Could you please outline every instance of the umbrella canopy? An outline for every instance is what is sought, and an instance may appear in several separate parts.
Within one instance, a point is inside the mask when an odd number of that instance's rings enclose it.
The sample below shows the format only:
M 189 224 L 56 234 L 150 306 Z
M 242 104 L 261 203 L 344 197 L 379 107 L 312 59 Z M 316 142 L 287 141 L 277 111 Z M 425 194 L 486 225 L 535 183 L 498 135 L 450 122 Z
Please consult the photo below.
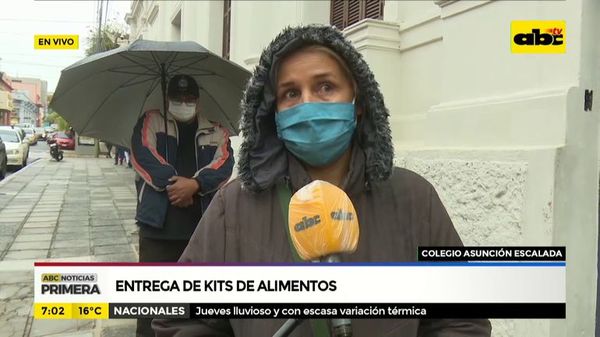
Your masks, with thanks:
M 240 116 L 239 104 L 242 98 L 244 88 L 250 74 L 247 70 L 214 54 L 195 42 L 168 42 L 144 40 L 137 40 L 129 45 L 87 57 L 68 67 L 63 70 L 51 102 L 50 107 L 60 114 L 79 134 L 109 141 L 115 144 L 129 146 L 133 128 L 138 118 L 148 109 L 159 109 L 164 112 L 164 91 L 169 79 L 178 74 L 185 74 L 195 78 L 200 88 L 199 106 L 201 114 L 208 119 L 220 123 L 234 134 L 238 134 L 238 124 Z

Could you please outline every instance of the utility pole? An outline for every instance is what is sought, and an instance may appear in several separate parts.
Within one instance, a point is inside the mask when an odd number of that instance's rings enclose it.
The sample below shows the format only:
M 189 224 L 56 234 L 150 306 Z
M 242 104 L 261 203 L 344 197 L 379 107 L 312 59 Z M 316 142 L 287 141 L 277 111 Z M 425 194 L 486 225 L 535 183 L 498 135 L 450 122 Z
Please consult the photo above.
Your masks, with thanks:
M 103 0 L 97 0 L 99 1 L 98 12 L 98 29 L 97 33 L 98 35 L 98 41 L 96 45 L 96 48 L 95 53 L 101 52 L 103 48 L 102 47 L 102 18 L 103 4 Z M 95 144 L 95 157 L 98 158 L 100 153 L 99 140 L 100 139 L 95 139 L 94 146 Z
M 99 0 L 99 10 L 98 15 L 99 19 L 98 20 L 98 40 L 96 53 L 102 51 L 102 46 L 101 48 L 102 40 L 102 18 L 103 4 L 103 0 Z

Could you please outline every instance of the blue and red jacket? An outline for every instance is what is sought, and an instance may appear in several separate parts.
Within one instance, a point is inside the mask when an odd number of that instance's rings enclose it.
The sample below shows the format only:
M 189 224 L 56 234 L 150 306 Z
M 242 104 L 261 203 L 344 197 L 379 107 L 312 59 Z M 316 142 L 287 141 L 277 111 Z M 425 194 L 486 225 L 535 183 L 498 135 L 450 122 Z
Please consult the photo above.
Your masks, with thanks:
M 138 121 L 133 132 L 131 144 L 131 160 L 134 168 L 137 173 L 136 182 L 138 197 L 136 220 L 140 223 L 157 228 L 163 228 L 169 203 L 168 196 L 165 190 L 170 178 L 178 174 L 174 166 L 178 143 L 178 131 L 176 121 L 168 116 L 167 122 L 168 128 L 168 138 L 165 134 L 164 118 L 158 109 L 145 112 Z M 199 183 L 200 188 L 199 193 L 202 212 L 205 211 L 216 191 L 229 180 L 233 169 L 234 159 L 228 131 L 217 124 L 198 116 L 198 127 L 195 137 L 197 171 L 193 176 Z

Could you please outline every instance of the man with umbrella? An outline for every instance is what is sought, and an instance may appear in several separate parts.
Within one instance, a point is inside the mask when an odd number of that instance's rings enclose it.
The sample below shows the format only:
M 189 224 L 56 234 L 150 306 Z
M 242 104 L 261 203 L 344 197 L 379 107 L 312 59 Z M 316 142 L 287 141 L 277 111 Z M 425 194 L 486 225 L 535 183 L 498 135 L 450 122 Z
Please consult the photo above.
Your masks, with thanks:
M 136 182 L 138 197 L 136 220 L 140 227 L 139 238 L 139 262 L 176 262 L 180 257 L 205 210 L 208 206 L 215 192 L 230 179 L 234 162 L 228 131 L 216 123 L 209 122 L 198 110 L 199 88 L 193 77 L 186 75 L 175 75 L 169 80 L 167 92 L 167 118 L 157 110 L 151 110 L 144 113 L 135 126 L 131 141 L 131 160 L 138 175 Z M 137 336 L 154 336 L 150 325 L 151 319 L 139 319 L 137 327 Z

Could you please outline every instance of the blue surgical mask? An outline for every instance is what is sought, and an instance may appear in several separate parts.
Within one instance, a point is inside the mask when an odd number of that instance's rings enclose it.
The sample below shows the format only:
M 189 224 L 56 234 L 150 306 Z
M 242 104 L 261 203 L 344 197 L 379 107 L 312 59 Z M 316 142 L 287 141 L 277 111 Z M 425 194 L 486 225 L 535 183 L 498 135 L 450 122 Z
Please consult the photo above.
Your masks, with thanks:
M 353 103 L 336 103 L 310 102 L 300 104 L 275 114 L 278 137 L 283 141 L 287 149 L 301 160 L 312 166 L 318 167 L 330 164 L 341 156 L 349 148 L 356 125 L 355 107 Z

